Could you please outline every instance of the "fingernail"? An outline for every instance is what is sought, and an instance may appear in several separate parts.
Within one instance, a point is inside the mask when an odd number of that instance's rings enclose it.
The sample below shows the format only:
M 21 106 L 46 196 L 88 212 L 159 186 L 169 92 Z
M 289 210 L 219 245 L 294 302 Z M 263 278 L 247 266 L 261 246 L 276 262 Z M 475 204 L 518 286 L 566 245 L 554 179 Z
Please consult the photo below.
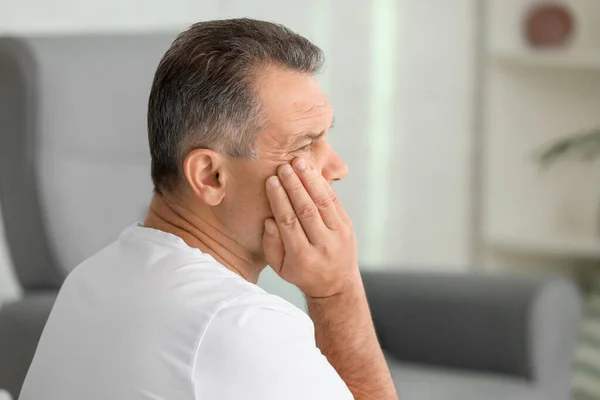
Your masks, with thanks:
M 313 173 L 315 176 L 319 176 L 319 171 L 317 169 L 313 169 Z
M 268 181 L 269 185 L 272 187 L 279 187 L 281 184 L 279 178 L 276 176 L 271 176 Z
M 287 164 L 282 167 L 281 172 L 283 176 L 287 176 L 293 173 L 292 167 L 288 164 Z
M 299 171 L 304 171 L 306 168 L 306 161 L 302 158 L 300 158 L 295 164 L 295 168 Z

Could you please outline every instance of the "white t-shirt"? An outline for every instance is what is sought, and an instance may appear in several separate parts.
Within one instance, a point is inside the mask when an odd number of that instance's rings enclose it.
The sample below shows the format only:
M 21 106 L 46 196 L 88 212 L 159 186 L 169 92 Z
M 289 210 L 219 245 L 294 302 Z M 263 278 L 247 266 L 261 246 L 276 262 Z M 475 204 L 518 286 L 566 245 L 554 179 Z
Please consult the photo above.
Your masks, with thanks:
M 312 321 L 305 313 L 278 297 L 269 294 L 226 268 L 209 255 L 186 245 L 182 239 L 164 232 L 135 225 L 125 230 L 117 241 L 84 262 L 71 273 L 62 287 L 43 333 L 20 396 L 20 400 L 243 400 L 340 400 L 353 399 L 349 389 L 316 346 Z

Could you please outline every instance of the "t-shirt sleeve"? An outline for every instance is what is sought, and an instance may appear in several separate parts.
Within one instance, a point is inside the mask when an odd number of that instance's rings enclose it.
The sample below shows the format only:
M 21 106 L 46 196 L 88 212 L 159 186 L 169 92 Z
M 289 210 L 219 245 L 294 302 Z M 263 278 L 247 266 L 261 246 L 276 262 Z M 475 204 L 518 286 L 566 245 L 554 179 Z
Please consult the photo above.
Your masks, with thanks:
M 196 356 L 193 377 L 196 400 L 210 399 L 233 400 L 307 400 L 347 400 L 354 399 L 346 385 L 315 344 L 313 323 L 305 314 L 280 298 L 264 293 L 248 294 L 223 307 L 215 313 L 201 338 Z

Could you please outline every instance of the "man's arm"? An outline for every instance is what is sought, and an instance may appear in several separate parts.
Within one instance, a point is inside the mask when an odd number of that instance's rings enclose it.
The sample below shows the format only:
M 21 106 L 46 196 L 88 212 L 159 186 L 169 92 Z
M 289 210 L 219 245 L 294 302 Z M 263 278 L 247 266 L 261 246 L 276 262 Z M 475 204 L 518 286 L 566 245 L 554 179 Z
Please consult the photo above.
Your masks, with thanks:
M 388 368 L 377 340 L 361 281 L 355 289 L 339 295 L 324 299 L 307 299 L 309 314 L 315 325 L 315 333 L 317 345 L 337 371 L 346 383 L 356 399 L 398 399 Z
M 264 250 L 270 265 L 282 278 L 299 287 L 307 297 L 309 313 L 314 323 L 317 345 L 330 362 L 358 400 L 387 400 L 398 399 L 388 368 L 377 340 L 358 268 L 355 238 L 351 222 L 328 182 L 301 159 L 296 159 L 293 163 L 295 173 L 284 165 L 278 170 L 278 177 L 271 177 L 267 182 L 267 193 L 274 217 L 265 221 Z

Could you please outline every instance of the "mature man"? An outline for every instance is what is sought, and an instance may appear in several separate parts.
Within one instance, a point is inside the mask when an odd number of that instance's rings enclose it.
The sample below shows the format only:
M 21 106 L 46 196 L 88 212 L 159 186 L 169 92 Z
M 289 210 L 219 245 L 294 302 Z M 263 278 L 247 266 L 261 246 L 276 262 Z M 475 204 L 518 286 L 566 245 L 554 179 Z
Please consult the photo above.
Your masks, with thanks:
M 332 110 L 314 75 L 323 63 L 321 51 L 306 39 L 277 24 L 247 19 L 200 22 L 176 38 L 157 68 L 149 100 L 148 129 L 155 193 L 145 222 L 126 229 L 118 240 L 77 267 L 65 281 L 44 331 L 21 394 L 21 400 L 245 399 L 270 400 L 397 399 L 397 395 L 373 328 L 357 264 L 356 245 L 351 222 L 329 184 L 346 176 L 347 168 L 327 143 L 326 136 L 333 122 Z M 297 285 L 307 297 L 308 315 L 256 286 L 259 273 L 268 264 L 285 280 Z

